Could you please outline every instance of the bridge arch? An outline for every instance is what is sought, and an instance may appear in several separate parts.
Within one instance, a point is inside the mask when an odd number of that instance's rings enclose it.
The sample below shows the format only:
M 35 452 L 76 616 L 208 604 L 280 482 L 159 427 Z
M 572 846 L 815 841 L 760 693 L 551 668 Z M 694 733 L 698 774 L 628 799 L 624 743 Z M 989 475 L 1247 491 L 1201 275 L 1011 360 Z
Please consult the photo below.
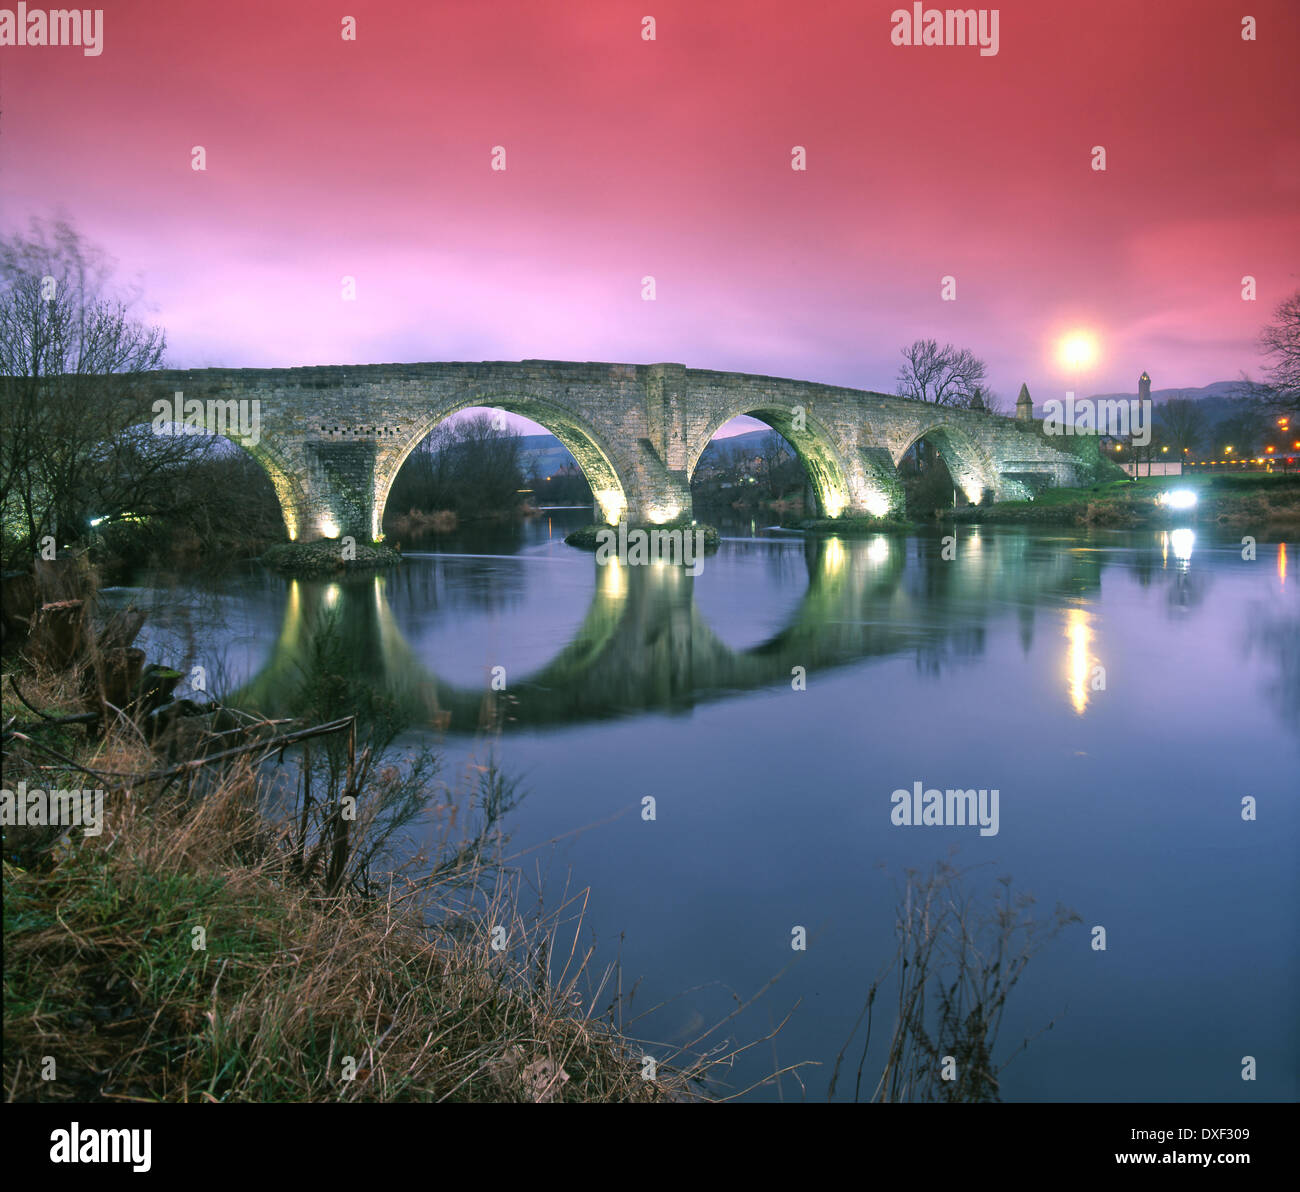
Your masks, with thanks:
M 995 494 L 998 486 L 998 472 L 991 459 L 966 430 L 941 417 L 919 426 L 910 434 L 903 446 L 892 455 L 893 465 L 897 469 L 908 451 L 922 439 L 929 441 L 936 449 L 956 484 L 972 504 L 978 504 L 986 494 Z
M 807 472 L 821 517 L 836 518 L 850 505 L 851 492 L 845 467 L 830 430 L 824 423 L 802 408 L 771 404 L 761 401 L 745 401 L 721 417 L 714 417 L 699 438 L 689 448 L 685 478 L 689 485 L 704 451 L 719 429 L 736 417 L 744 415 L 757 419 L 781 435 L 794 451 Z
M 500 410 L 527 418 L 551 432 L 574 457 L 606 522 L 617 525 L 629 509 L 628 490 L 601 435 L 586 419 L 554 403 L 523 393 L 495 394 L 473 393 L 442 406 L 417 419 L 399 446 L 379 459 L 376 464 L 372 524 L 373 537 L 380 538 L 386 505 L 398 472 L 412 453 L 437 426 L 456 413 L 469 409 Z

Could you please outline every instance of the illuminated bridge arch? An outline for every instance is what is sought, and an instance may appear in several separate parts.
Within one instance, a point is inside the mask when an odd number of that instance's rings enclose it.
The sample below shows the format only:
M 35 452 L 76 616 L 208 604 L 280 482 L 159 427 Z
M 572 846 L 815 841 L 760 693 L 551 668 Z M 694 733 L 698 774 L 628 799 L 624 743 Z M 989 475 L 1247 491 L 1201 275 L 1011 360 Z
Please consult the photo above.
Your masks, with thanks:
M 915 430 L 906 441 L 904 446 L 893 454 L 893 462 L 896 469 L 908 451 L 920 440 L 925 439 L 932 444 L 948 469 L 956 485 L 972 504 L 978 504 L 986 493 L 992 494 L 997 492 L 999 481 L 998 471 L 989 457 L 978 445 L 967 431 L 940 418 Z
M 706 432 L 692 445 L 687 468 L 687 481 L 693 477 L 703 453 L 719 429 L 736 417 L 744 415 L 755 418 L 780 434 L 792 448 L 807 473 L 821 516 L 835 518 L 850 505 L 850 491 L 845 468 L 829 428 L 808 411 L 750 400 L 721 416 L 716 416 L 706 426 Z
M 592 491 L 593 497 L 602 517 L 612 525 L 621 520 L 628 507 L 627 491 L 608 450 L 601 444 L 598 432 L 580 416 L 551 402 L 529 395 L 476 393 L 416 419 L 398 447 L 381 460 L 375 471 L 375 491 L 372 533 L 376 539 L 380 535 L 386 506 L 394 482 L 403 464 L 436 427 L 455 414 L 468 409 L 500 410 L 530 419 L 553 434 L 572 455 Z

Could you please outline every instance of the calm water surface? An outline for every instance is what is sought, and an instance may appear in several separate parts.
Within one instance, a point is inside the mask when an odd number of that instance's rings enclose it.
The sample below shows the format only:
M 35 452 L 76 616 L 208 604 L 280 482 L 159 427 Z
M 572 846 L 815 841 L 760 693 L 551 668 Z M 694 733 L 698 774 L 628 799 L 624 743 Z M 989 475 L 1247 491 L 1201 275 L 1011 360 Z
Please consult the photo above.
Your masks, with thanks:
M 640 978 L 633 1007 L 665 1006 L 636 1025 L 641 1037 L 684 1043 L 785 970 L 773 989 L 726 1028 L 733 1041 L 756 1040 L 797 1006 L 778 1038 L 744 1055 L 731 1075 L 737 1089 L 798 1060 L 809 1098 L 825 1098 L 831 1063 L 852 1029 L 869 983 L 894 952 L 894 880 L 908 867 L 927 869 L 955 848 L 985 893 L 1004 872 L 1047 913 L 1059 901 L 1082 916 L 1034 959 L 1013 995 L 1001 1037 L 1003 1053 L 1055 1020 L 1004 1073 L 1005 1100 L 1268 1100 L 1297 1097 L 1297 865 L 1300 728 L 1300 556 L 1295 543 L 1261 542 L 1255 561 L 1242 560 L 1240 539 L 1192 528 L 1171 534 L 960 528 L 955 560 L 944 560 L 939 534 L 817 541 L 737 532 L 694 580 L 677 566 L 603 568 L 561 540 L 586 514 L 568 510 L 493 534 L 465 534 L 408 558 L 398 573 L 336 582 L 284 580 L 259 571 L 165 588 L 147 578 L 115 595 L 154 604 L 143 644 L 153 657 L 194 655 L 243 704 L 290 715 L 304 648 L 329 613 L 339 617 L 355 669 L 398 697 L 412 726 L 400 744 L 438 743 L 449 773 L 492 750 L 529 792 L 509 823 L 515 849 L 559 841 L 528 855 L 529 875 L 591 891 L 583 931 L 603 964 L 621 955 L 624 991 Z M 891 825 L 891 792 L 914 785 L 999 790 L 1000 831 Z M 484 696 L 495 666 L 505 666 L 510 701 L 500 733 L 484 732 Z M 751 1097 L 798 1099 L 799 1082 L 788 1076 Z M 791 927 L 808 928 L 807 952 L 791 951 Z M 1240 1080 L 1242 1056 L 1256 1057 L 1258 1080 Z M 1242 821 L 1241 800 L 1257 799 L 1258 820 Z M 655 822 L 640 818 L 643 796 L 657 799 Z M 1106 927 L 1107 951 L 1090 947 L 1095 925 Z M 806 671 L 806 691 L 792 689 L 794 667 Z

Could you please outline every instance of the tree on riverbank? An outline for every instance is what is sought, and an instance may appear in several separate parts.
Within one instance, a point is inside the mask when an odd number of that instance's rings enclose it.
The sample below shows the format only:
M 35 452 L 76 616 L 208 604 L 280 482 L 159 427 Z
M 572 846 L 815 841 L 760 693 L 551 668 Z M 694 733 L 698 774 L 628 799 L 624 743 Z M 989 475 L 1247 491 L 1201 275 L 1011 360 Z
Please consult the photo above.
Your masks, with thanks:
M 696 509 L 722 509 L 749 510 L 782 508 L 795 501 L 802 507 L 812 507 L 806 470 L 788 441 L 775 430 L 761 436 L 747 435 L 740 440 L 716 439 L 706 446 L 690 483 Z
M 545 476 L 535 473 L 528 478 L 527 484 L 532 490 L 530 499 L 534 506 L 560 505 L 589 505 L 593 499 L 590 486 L 582 472 L 574 466 L 568 465 Z
M 939 452 L 922 437 L 904 455 L 899 464 L 898 473 L 904 491 L 905 507 L 909 516 L 915 518 L 931 518 L 937 511 L 949 512 L 953 507 L 956 487 L 948 467 Z
M 494 416 L 485 412 L 470 417 L 441 423 L 409 456 L 396 477 L 387 504 L 387 511 L 396 517 L 412 511 L 425 514 L 449 511 L 466 520 L 495 515 L 511 515 L 522 505 L 524 484 L 520 436 L 501 425 Z
M 1266 359 L 1264 389 L 1266 398 L 1275 409 L 1300 414 L 1300 290 L 1296 290 L 1275 308 L 1273 319 L 1261 332 L 1259 344 Z
M 167 506 L 168 467 L 198 453 L 203 445 L 195 438 L 173 438 L 153 451 L 144 434 L 130 429 L 133 400 L 129 382 L 107 393 L 100 378 L 107 373 L 131 377 L 161 366 L 166 346 L 163 331 L 131 316 L 138 293 L 110 286 L 113 268 L 108 258 L 66 221 L 47 222 L 34 218 L 28 230 L 0 240 L 0 496 L 6 553 L 31 556 L 48 536 L 63 547 L 87 537 L 91 519 L 143 514 Z
M 141 297 L 137 288 L 115 284 L 113 261 L 68 222 L 33 219 L 27 230 L 0 239 L 0 498 L 6 567 L 25 564 L 52 539 L 58 549 L 90 542 L 127 557 L 180 547 L 187 553 L 255 554 L 260 540 L 281 538 L 284 530 L 273 488 L 257 462 L 215 435 L 161 435 L 140 421 L 141 404 L 131 379 L 163 365 L 166 343 L 164 331 L 132 314 Z M 107 374 L 118 377 L 111 390 L 102 381 Z
M 1154 416 L 1155 423 L 1153 440 L 1168 448 L 1175 459 L 1181 460 L 1185 455 L 1196 456 L 1202 451 L 1209 429 L 1205 408 L 1197 401 L 1184 395 L 1169 399 L 1155 409 Z

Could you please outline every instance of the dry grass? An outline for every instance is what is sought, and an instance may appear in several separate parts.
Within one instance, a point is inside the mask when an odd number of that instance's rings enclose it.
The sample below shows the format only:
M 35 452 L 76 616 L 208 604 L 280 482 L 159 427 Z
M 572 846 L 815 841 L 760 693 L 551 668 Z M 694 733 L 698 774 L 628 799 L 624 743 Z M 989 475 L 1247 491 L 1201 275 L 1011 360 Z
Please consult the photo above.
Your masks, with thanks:
M 380 826 L 374 789 L 361 792 L 361 811 L 346 842 L 347 880 L 326 885 L 326 863 L 304 865 L 317 843 L 332 843 L 327 814 L 303 841 L 297 807 L 270 816 L 263 772 L 246 758 L 177 785 L 121 780 L 108 791 L 102 835 L 86 837 L 75 827 L 50 848 L 52 831 L 5 829 L 4 1082 L 8 1100 L 283 1101 L 666 1101 L 698 1097 L 703 1078 L 720 1058 L 654 1050 L 657 1070 L 647 1079 L 642 1046 L 616 1029 L 615 973 L 590 971 L 591 947 L 580 945 L 582 895 L 543 914 L 520 911 L 515 880 L 483 851 L 487 839 L 471 806 L 452 808 L 456 793 L 443 789 L 428 811 L 437 821 L 465 828 L 457 842 L 444 829 L 422 879 L 391 875 L 378 890 L 373 871 L 356 881 L 361 861 L 374 859 L 364 833 Z M 100 773 L 144 774 L 157 762 L 134 726 L 121 725 L 77 751 L 77 762 Z M 50 765 L 12 737 L 6 743 L 7 788 L 23 773 L 44 785 L 96 785 Z M 26 676 L 23 694 L 44 712 L 75 696 L 56 675 Z M 394 767 L 372 773 L 372 788 L 402 782 Z M 317 790 L 317 803 L 328 808 L 330 792 Z
M 429 533 L 449 533 L 455 531 L 458 525 L 458 517 L 454 511 L 444 510 L 426 512 L 421 510 L 411 509 L 407 513 L 390 514 L 385 520 L 385 531 L 388 536 L 409 537 Z
M 1288 490 L 1279 486 L 1274 492 L 1266 490 L 1222 497 L 1217 495 L 1208 513 L 1219 526 L 1245 529 L 1294 527 L 1300 524 L 1300 501 L 1294 488 Z

